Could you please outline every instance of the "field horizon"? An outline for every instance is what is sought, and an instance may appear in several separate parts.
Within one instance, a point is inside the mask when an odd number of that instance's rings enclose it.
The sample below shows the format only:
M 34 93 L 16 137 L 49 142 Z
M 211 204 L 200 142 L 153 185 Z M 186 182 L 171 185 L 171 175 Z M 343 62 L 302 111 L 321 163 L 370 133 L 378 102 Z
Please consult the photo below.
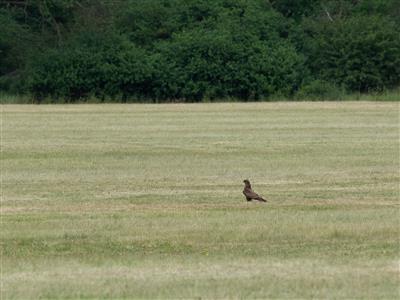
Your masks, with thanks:
M 268 298 L 399 299 L 400 293 L 399 129 L 399 103 L 393 102 L 280 102 L 189 104 L 113 104 L 1 105 L 1 299 L 220 298 Z M 242 194 L 244 178 L 250 180 L 255 191 L 267 198 L 268 203 L 248 203 Z

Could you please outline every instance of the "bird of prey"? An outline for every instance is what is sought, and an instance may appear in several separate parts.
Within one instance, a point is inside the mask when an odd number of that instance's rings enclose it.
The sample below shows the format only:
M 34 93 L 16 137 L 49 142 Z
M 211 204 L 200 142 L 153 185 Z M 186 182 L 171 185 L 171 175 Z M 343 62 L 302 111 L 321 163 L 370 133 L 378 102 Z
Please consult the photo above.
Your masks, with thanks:
M 247 179 L 243 181 L 245 185 L 243 192 L 243 193 L 245 196 L 247 201 L 257 200 L 263 202 L 267 202 L 267 201 L 257 194 L 252 190 L 250 182 Z

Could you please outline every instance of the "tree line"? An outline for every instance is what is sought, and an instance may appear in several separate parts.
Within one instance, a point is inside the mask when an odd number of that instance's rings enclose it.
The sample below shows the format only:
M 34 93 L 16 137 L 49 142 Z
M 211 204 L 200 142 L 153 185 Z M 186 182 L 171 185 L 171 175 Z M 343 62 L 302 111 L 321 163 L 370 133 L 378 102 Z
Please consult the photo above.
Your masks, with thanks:
M 73 101 L 94 98 L 100 101 L 209 101 L 221 99 L 258 100 L 276 97 L 288 98 L 305 97 L 322 99 L 339 91 L 367 93 L 396 88 L 400 83 L 400 1 L 394 0 L 162 0 L 0 0 L 0 90 L 8 93 L 30 95 L 38 101 L 48 98 L 55 102 Z

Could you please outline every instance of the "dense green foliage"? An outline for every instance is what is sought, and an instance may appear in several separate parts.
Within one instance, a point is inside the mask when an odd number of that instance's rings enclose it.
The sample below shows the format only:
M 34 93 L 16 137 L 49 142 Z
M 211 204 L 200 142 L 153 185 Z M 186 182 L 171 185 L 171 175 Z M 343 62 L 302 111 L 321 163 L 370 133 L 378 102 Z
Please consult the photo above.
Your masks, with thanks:
M 226 98 L 245 99 L 267 99 L 275 95 L 286 97 L 323 97 L 336 91 L 361 92 L 380 91 L 397 87 L 400 83 L 400 3 L 396 0 L 365 0 L 355 1 L 303 0 L 299 1 L 277 0 L 146 0 L 115 1 L 95 0 L 28 0 L 6 1 L 0 3 L 0 89 L 11 93 L 32 94 L 39 100 L 45 98 L 76 100 L 93 97 L 107 101 L 153 100 L 162 101 L 199 101 Z

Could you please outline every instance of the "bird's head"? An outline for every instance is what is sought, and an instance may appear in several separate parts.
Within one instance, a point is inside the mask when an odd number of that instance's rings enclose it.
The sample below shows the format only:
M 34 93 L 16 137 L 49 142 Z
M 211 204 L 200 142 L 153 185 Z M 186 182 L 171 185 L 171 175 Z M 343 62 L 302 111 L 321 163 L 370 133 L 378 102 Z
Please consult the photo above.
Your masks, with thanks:
M 247 185 L 249 188 L 250 184 L 250 183 L 248 179 L 247 179 L 243 180 L 243 181 L 246 187 Z

